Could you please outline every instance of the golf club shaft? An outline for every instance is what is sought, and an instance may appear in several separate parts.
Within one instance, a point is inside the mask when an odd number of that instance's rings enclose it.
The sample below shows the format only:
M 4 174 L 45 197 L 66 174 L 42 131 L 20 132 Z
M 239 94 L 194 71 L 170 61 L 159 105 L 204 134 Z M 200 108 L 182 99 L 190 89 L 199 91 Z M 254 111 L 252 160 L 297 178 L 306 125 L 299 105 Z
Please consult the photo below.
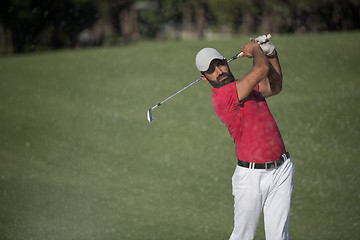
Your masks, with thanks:
M 160 102 L 156 105 L 151 108 L 151 110 L 152 110 L 157 107 L 164 103 L 165 102 L 179 93 L 183 91 L 194 84 L 200 80 L 201 80 L 201 77 L 200 77 L 193 82 L 183 88 L 177 92 L 167 98 Z
M 202 79 L 200 76 L 199 78 L 194 81 L 180 90 L 175 93 L 162 101 L 155 105 L 151 108 L 150 109 L 150 110 L 154 110 L 153 109 L 159 106 L 173 97 L 186 89 Z M 242 52 L 241 52 L 237 54 L 228 60 L 227 59 L 227 63 L 228 63 L 236 59 L 241 56 Z

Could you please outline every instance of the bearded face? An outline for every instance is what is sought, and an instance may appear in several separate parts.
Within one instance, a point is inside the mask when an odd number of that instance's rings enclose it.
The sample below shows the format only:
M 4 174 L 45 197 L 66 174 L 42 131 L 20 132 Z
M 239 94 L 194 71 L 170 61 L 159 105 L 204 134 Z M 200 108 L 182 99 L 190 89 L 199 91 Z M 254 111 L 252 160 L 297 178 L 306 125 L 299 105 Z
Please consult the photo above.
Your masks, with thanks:
M 202 76 L 215 88 L 219 88 L 225 85 L 234 81 L 235 81 L 235 79 L 229 68 L 226 59 L 222 60 L 216 59 L 211 62 L 211 63 L 208 70 L 206 72 L 202 72 Z

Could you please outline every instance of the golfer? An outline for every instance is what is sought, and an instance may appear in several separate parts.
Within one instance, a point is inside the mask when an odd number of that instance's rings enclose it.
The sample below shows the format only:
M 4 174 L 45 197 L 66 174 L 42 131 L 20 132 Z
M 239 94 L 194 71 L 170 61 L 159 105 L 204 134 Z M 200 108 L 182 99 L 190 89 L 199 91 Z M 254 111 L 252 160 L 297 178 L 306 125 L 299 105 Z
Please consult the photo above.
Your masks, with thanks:
M 236 80 L 231 72 L 226 60 L 218 51 L 212 48 L 204 48 L 196 55 L 196 65 L 201 74 L 201 79 L 212 85 L 212 101 L 215 112 L 219 118 L 226 126 L 235 144 L 235 154 L 237 158 L 237 166 L 232 178 L 232 192 L 234 196 L 234 229 L 229 240 L 242 240 L 253 239 L 256 231 L 261 213 L 264 212 L 264 219 L 266 239 L 270 240 L 289 239 L 288 229 L 294 167 L 287 152 L 283 141 L 276 123 L 267 105 L 265 98 L 278 94 L 282 89 L 282 73 L 275 46 L 262 35 L 241 48 L 242 56 L 253 59 L 252 66 L 248 73 Z

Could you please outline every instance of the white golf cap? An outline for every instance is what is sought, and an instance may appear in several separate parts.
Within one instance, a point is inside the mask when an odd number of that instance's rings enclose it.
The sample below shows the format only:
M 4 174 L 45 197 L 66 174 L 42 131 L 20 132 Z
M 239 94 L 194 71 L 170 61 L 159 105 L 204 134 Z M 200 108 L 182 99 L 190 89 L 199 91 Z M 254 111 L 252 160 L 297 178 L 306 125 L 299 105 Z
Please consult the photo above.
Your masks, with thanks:
M 202 48 L 204 49 L 200 50 L 196 56 L 196 63 L 197 69 L 201 72 L 207 71 L 212 60 L 217 59 L 223 60 L 224 58 L 216 49 L 212 48 Z

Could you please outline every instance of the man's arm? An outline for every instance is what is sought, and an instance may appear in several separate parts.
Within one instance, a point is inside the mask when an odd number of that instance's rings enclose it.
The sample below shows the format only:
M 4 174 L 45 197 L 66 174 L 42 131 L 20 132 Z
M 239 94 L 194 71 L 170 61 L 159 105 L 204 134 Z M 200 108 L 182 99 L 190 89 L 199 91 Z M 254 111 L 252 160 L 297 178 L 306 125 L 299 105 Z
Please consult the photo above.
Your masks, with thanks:
M 280 64 L 278 59 L 276 50 L 274 50 L 272 54 L 268 56 L 270 58 L 268 59 L 269 65 L 269 71 L 264 81 L 259 82 L 259 90 L 265 98 L 276 95 L 277 94 L 281 92 L 282 88 L 282 83 L 283 77 Z
M 269 62 L 265 55 L 257 43 L 252 41 L 240 49 L 246 57 L 253 58 L 253 65 L 250 71 L 244 76 L 236 81 L 236 87 L 239 101 L 240 101 L 247 97 L 256 85 L 267 76 L 269 75 Z

